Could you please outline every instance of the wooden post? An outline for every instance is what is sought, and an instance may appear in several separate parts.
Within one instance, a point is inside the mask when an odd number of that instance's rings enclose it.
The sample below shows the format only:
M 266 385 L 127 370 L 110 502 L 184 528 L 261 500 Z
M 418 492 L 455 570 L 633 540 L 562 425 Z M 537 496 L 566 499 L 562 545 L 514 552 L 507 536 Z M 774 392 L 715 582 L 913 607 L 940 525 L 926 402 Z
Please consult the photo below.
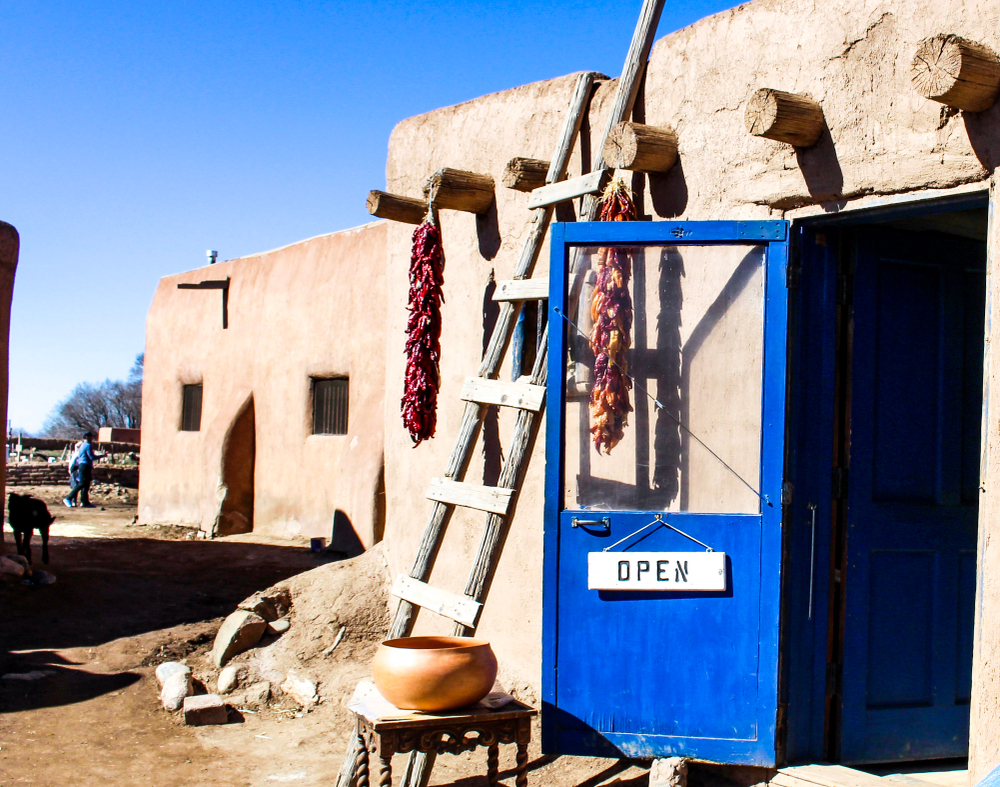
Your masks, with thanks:
M 750 134 L 790 144 L 799 147 L 810 147 L 817 142 L 823 130 L 825 123 L 822 109 L 819 104 L 804 96 L 767 88 L 763 88 L 755 92 L 748 101 L 745 116 L 746 128 Z
M 927 98 L 959 109 L 976 112 L 984 111 L 994 104 L 1000 83 L 1000 61 L 995 53 L 983 45 L 952 35 L 938 35 L 924 40 L 918 48 L 911 65 L 911 82 L 916 92 Z
M 626 121 L 622 121 L 613 128 L 606 141 L 603 150 L 603 159 L 606 167 L 642 172 L 667 172 L 677 160 L 677 138 L 673 130 Z
M 370 214 L 382 218 L 412 224 L 418 224 L 422 223 L 427 214 L 427 206 L 426 202 L 416 199 L 388 193 L 372 189 L 369 193 L 367 200 L 367 207 Z
M 524 192 L 528 192 L 545 185 L 550 162 L 520 157 L 514 157 L 507 164 L 502 179 L 503 185 L 508 188 Z
M 494 201 L 494 179 L 488 175 L 447 168 L 441 168 L 430 177 L 424 187 L 424 196 L 430 198 L 433 191 L 433 202 L 435 209 L 450 209 L 480 214 L 485 212 Z

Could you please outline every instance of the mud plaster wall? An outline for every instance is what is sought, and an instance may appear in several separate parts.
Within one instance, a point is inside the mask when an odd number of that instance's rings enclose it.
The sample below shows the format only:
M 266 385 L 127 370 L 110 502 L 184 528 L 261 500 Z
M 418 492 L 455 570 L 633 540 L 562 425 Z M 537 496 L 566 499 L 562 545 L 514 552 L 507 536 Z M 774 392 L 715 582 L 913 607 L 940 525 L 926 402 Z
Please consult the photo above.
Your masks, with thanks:
M 344 512 L 365 548 L 376 540 L 378 491 L 383 457 L 384 319 L 385 223 L 379 222 L 359 228 L 317 237 L 277 250 L 163 278 L 158 287 L 147 320 L 146 367 L 144 376 L 142 469 L 139 498 L 140 521 L 184 523 L 212 530 L 222 502 L 223 444 L 237 417 L 252 396 L 255 425 L 254 531 L 283 536 L 330 536 L 335 512 Z M 348 435 L 312 435 L 310 377 L 350 376 Z M 181 386 L 200 382 L 204 385 L 201 431 L 180 432 Z M 177 290 L 177 283 L 221 279 L 231 277 L 228 329 L 223 330 L 220 291 Z
M 981 115 L 965 115 L 915 95 L 909 84 L 909 63 L 921 39 L 939 33 L 956 33 L 1000 50 L 1000 6 L 983 0 L 952 4 L 929 2 L 816 2 L 760 0 L 706 19 L 656 42 L 635 119 L 676 129 L 679 139 L 679 162 L 669 174 L 633 178 L 644 219 L 782 219 L 788 210 L 815 205 L 818 213 L 849 209 L 852 199 L 869 195 L 935 191 L 965 184 L 986 183 L 1000 155 L 1000 103 Z M 447 259 L 443 334 L 442 392 L 437 439 L 412 450 L 397 413 L 404 366 L 402 352 L 411 226 L 391 225 L 388 230 L 386 420 L 387 556 L 393 573 L 408 570 L 430 506 L 422 495 L 430 475 L 443 471 L 462 409 L 455 404 L 462 379 L 476 370 L 482 353 L 485 293 L 490 276 L 509 277 L 523 241 L 528 214 L 525 195 L 498 187 L 496 213 L 480 217 L 445 210 L 442 225 Z M 426 176 L 443 165 L 491 174 L 499 184 L 505 162 L 514 155 L 550 159 L 574 83 L 570 76 L 518 88 L 402 121 L 392 134 L 387 165 L 387 190 L 418 197 Z M 544 458 L 538 442 L 479 632 L 492 640 L 501 660 L 501 678 L 529 694 L 540 686 L 542 525 Z M 743 118 L 747 96 L 761 86 L 806 93 L 823 105 L 829 129 L 815 148 L 805 151 L 747 135 Z M 432 582 L 461 591 L 482 530 L 483 516 L 462 511 L 453 518 Z M 1000 570 L 1000 556 L 986 550 L 979 652 L 997 665 L 1000 588 L 989 576 Z M 973 717 L 973 780 L 1000 761 L 1000 736 Z M 474 459 L 466 480 L 490 483 L 498 451 L 506 451 L 512 419 L 501 413 L 498 442 Z M 977 710 L 988 720 L 1000 705 L 1000 670 L 994 666 L 976 670 Z M 599 136 L 613 84 L 605 83 L 596 97 L 584 136 L 585 160 L 590 160 L 589 135 Z M 984 518 L 987 535 L 1000 526 L 1000 504 L 987 487 Z M 416 630 L 444 632 L 451 624 L 424 612 Z M 992 460 L 1000 418 L 992 412 L 989 427 Z M 569 176 L 583 172 L 578 147 Z M 545 274 L 547 250 L 542 255 L 539 273 Z

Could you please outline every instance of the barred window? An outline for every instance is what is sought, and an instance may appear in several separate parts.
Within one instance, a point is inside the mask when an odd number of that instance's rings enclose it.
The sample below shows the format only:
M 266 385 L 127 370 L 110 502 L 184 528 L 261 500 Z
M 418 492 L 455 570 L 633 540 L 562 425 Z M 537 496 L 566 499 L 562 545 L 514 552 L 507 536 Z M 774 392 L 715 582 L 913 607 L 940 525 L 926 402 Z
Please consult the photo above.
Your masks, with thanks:
M 199 384 L 183 385 L 182 402 L 181 431 L 200 431 L 202 408 L 203 385 Z
M 313 394 L 313 434 L 346 435 L 348 430 L 349 386 L 348 378 L 325 379 L 313 378 L 312 384 Z

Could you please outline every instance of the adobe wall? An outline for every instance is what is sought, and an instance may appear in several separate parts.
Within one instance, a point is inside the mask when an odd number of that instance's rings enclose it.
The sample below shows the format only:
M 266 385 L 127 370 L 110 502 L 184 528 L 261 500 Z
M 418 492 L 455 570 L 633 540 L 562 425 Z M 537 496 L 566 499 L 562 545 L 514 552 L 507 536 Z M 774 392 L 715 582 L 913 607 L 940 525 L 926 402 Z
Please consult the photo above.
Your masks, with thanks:
M 377 222 L 359 228 L 312 238 L 274 251 L 225 262 L 161 279 L 148 316 L 143 391 L 143 436 L 139 510 L 140 521 L 190 524 L 212 532 L 225 492 L 223 446 L 241 409 L 253 397 L 256 448 L 254 530 L 281 536 L 330 536 L 334 513 L 342 510 L 366 548 L 377 540 L 377 496 L 382 466 L 382 431 L 384 372 L 385 222 Z M 348 435 L 312 435 L 310 376 L 345 376 L 350 378 Z M 182 385 L 204 383 L 201 431 L 180 431 Z M 177 284 L 231 278 L 227 329 L 223 329 L 220 290 L 178 290 Z
M 1000 103 L 980 115 L 958 113 L 916 95 L 909 84 L 909 65 L 921 39 L 939 33 L 955 33 L 1000 50 L 997 5 L 981 0 L 950 4 L 921 0 L 907 2 L 760 0 L 703 20 L 656 42 L 636 118 L 650 124 L 672 126 L 679 136 L 679 162 L 669 174 L 634 178 L 641 213 L 648 219 L 765 219 L 850 209 L 864 198 L 906 192 L 935 194 L 966 184 L 986 185 L 1000 154 Z M 456 400 L 463 378 L 476 372 L 484 342 L 484 297 L 490 277 L 509 278 L 523 242 L 528 215 L 526 195 L 499 187 L 504 165 L 513 155 L 550 159 L 575 81 L 571 75 L 514 89 L 402 121 L 390 137 L 386 190 L 419 198 L 426 176 L 444 166 L 491 174 L 498 184 L 496 211 L 483 217 L 443 210 L 441 220 L 446 255 L 441 398 L 437 438 L 413 450 L 397 411 L 403 384 L 407 278 L 412 227 L 394 223 L 387 228 L 386 477 L 387 501 L 387 555 L 392 572 L 408 571 L 430 507 L 423 494 L 428 478 L 443 471 L 462 411 Z M 542 525 L 544 460 L 539 439 L 479 632 L 492 640 L 501 662 L 501 678 L 523 690 L 540 686 Z M 745 99 L 761 86 L 809 94 L 823 105 L 830 132 L 808 151 L 749 136 L 744 127 Z M 988 719 L 1000 706 L 1000 639 L 991 635 L 1000 621 L 1000 557 L 991 538 L 1000 527 L 1000 498 L 987 483 L 984 506 L 983 579 L 979 653 L 990 666 L 977 670 L 975 712 Z M 482 530 L 484 516 L 460 511 L 453 519 L 431 583 L 461 592 Z M 973 779 L 1000 761 L 1000 734 L 973 715 Z M 613 84 L 604 83 L 595 98 L 583 145 L 601 132 Z M 448 632 L 450 623 L 424 612 L 417 632 Z M 996 461 L 999 408 L 992 408 L 989 423 L 991 469 Z M 489 481 L 482 455 L 476 455 L 466 480 Z M 499 432 L 503 451 L 509 447 L 511 419 L 503 415 Z M 578 147 L 569 176 L 583 172 Z M 545 274 L 547 249 L 538 273 Z

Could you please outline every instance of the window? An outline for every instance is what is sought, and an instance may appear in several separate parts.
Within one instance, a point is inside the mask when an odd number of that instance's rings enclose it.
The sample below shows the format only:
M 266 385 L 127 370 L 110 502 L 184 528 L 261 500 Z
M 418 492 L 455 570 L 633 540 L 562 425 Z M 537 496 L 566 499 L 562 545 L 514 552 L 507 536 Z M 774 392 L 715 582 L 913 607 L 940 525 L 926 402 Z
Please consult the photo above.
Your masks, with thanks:
M 202 384 L 183 385 L 182 402 L 181 431 L 200 431 L 203 388 Z
M 348 378 L 328 379 L 313 378 L 312 386 L 313 390 L 313 434 L 324 434 L 343 435 L 348 433 L 349 382 Z

